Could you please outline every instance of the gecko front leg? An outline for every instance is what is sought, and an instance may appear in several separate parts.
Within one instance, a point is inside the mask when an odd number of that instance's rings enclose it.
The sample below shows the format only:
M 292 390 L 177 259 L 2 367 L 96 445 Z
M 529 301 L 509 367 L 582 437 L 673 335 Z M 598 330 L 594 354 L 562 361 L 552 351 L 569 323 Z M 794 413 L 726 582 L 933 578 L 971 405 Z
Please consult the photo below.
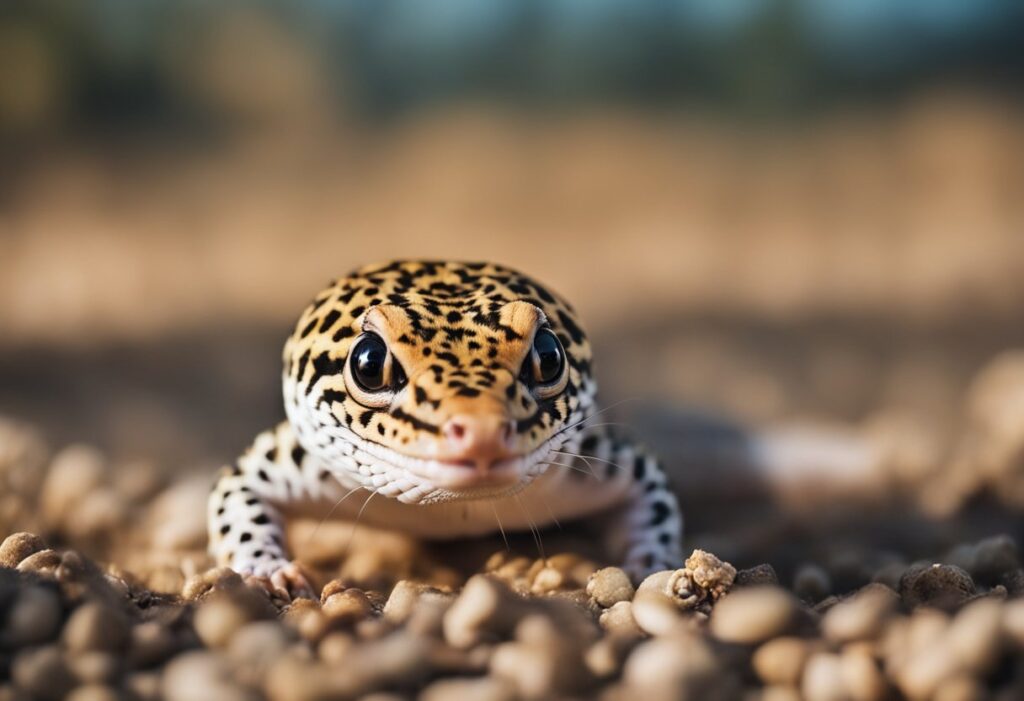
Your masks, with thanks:
M 225 467 L 213 488 L 208 503 L 209 549 L 219 565 L 230 567 L 244 576 L 253 576 L 269 582 L 273 588 L 286 595 L 313 597 L 312 587 L 299 567 L 290 559 L 285 542 L 283 509 L 289 505 L 336 498 L 339 485 L 332 474 L 321 469 L 297 442 L 289 424 L 283 423 L 275 429 L 261 433 L 233 466 Z

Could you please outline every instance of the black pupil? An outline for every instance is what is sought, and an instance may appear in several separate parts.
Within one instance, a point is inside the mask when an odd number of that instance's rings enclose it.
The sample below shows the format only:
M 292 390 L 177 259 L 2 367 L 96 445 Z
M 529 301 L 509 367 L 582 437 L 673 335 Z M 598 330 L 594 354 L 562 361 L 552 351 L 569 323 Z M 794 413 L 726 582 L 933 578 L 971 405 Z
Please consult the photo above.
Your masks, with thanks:
M 548 383 L 558 378 L 562 371 L 563 355 L 559 341 L 551 331 L 544 329 L 537 334 L 534 341 L 534 349 L 536 357 L 537 380 L 542 383 Z
M 378 390 L 384 388 L 384 367 L 388 349 L 379 337 L 369 334 L 358 342 L 353 352 L 353 376 L 364 389 L 371 390 Z

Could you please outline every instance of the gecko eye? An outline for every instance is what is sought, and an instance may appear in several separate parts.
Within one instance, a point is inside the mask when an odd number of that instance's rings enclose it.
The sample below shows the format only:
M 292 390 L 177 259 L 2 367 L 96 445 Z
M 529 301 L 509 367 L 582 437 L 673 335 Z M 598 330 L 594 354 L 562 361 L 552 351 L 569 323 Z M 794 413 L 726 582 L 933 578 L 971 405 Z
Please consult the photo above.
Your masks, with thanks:
M 535 335 L 531 352 L 524 364 L 520 377 L 530 386 L 541 385 L 549 385 L 557 380 L 562 376 L 565 365 L 565 354 L 557 337 L 550 329 L 542 328 Z
M 367 391 L 374 392 L 393 387 L 398 387 L 405 383 L 406 377 L 404 371 L 395 359 L 391 357 L 389 366 L 388 349 L 383 340 L 375 334 L 367 333 L 357 341 L 351 354 L 351 366 L 352 376 L 360 387 Z

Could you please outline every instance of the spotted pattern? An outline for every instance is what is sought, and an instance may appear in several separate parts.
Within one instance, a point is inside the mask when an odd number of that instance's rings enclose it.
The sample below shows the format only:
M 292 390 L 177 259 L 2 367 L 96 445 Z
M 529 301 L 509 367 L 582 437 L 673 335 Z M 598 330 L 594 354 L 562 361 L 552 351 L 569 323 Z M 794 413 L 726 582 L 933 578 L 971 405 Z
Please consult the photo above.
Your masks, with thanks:
M 301 504 L 335 504 L 354 491 L 387 497 L 409 507 L 388 522 L 418 531 L 416 510 L 434 506 L 444 520 L 450 502 L 490 503 L 496 515 L 512 499 L 545 498 L 552 517 L 585 515 L 617 502 L 626 504 L 625 523 L 615 529 L 626 536 L 625 562 L 636 575 L 679 563 L 681 521 L 675 500 L 656 461 L 638 447 L 595 423 L 596 408 L 590 344 L 572 306 L 535 280 L 506 267 L 485 263 L 401 261 L 363 268 L 330 284 L 306 307 L 284 349 L 283 391 L 288 421 L 260 435 L 247 452 L 221 474 L 209 501 L 210 546 L 218 561 L 245 573 L 267 576 L 289 564 L 282 531 L 284 511 Z M 512 423 L 518 482 L 491 491 L 454 491 L 435 484 L 427 467 L 446 421 L 457 414 L 498 412 Z M 399 364 L 405 382 L 375 396 L 363 391 L 353 379 L 348 355 L 366 333 L 378 334 L 386 343 L 392 368 Z M 536 331 L 547 327 L 557 336 L 566 357 L 564 376 L 553 392 L 536 388 L 523 373 Z M 493 529 L 490 519 L 485 529 L 470 523 L 462 509 L 467 533 Z

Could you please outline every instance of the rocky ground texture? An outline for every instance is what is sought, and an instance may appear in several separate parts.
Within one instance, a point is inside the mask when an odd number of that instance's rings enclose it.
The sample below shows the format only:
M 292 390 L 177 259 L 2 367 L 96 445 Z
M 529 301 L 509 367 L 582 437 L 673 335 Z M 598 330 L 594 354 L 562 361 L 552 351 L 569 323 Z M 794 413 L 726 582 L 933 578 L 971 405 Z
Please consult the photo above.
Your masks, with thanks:
M 978 376 L 966 398 L 963 434 L 949 437 L 946 450 L 913 450 L 918 435 L 894 423 L 882 432 L 868 424 L 858 436 L 880 448 L 874 486 L 855 499 L 847 484 L 839 495 L 775 487 L 775 516 L 764 518 L 739 506 L 734 492 L 715 527 L 701 532 L 696 507 L 689 542 L 701 544 L 678 570 L 659 572 L 636 585 L 620 569 L 604 566 L 580 541 L 545 535 L 548 556 L 532 557 L 533 540 L 423 548 L 389 534 L 354 533 L 348 525 L 298 523 L 288 537 L 320 592 L 319 600 L 277 599 L 262 583 L 213 566 L 205 551 L 205 501 L 213 469 L 175 476 L 144 462 L 118 463 L 90 445 L 72 445 L 54 453 L 31 426 L 0 420 L 0 701 L 41 700 L 294 701 L 396 700 L 689 699 L 763 701 L 1007 701 L 1024 697 L 1024 571 L 1017 542 L 1024 448 L 1024 353 L 1003 355 Z M 855 516 L 829 532 L 822 524 L 833 504 L 844 504 Z M 818 504 L 811 527 L 792 518 L 806 504 Z M 960 520 L 924 521 L 919 514 L 957 515 Z M 900 493 L 902 501 L 878 504 L 880 493 Z M 681 492 L 693 498 L 698 481 Z

